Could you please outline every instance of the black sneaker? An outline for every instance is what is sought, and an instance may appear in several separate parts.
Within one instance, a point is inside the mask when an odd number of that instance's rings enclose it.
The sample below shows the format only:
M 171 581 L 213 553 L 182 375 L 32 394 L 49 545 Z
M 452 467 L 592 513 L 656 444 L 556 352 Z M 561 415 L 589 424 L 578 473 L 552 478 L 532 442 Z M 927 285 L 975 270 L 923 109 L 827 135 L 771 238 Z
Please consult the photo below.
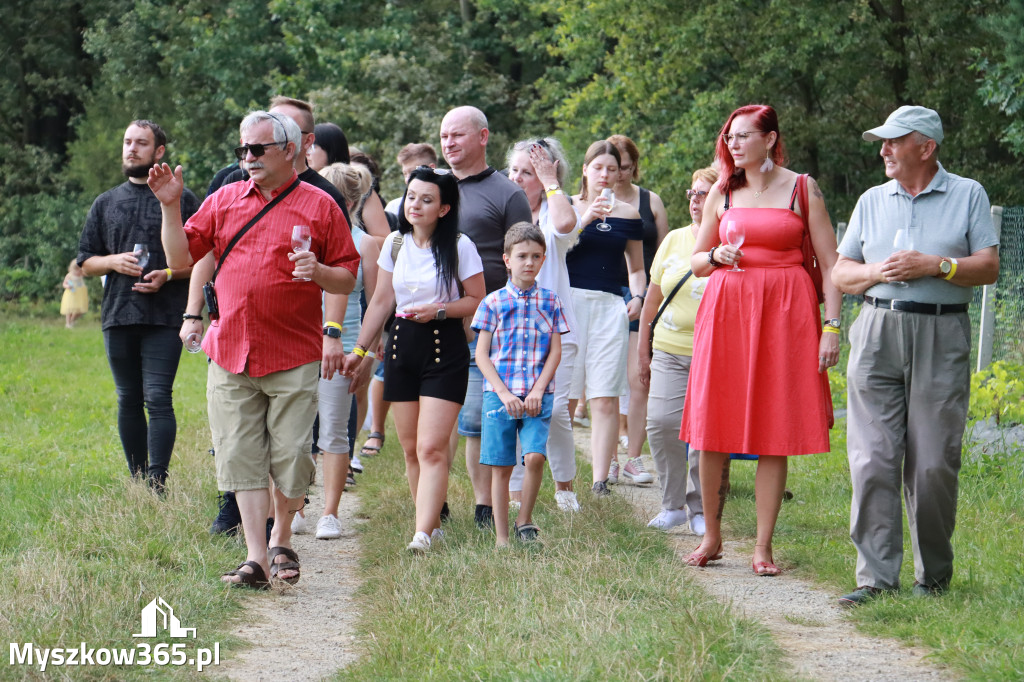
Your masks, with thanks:
M 475 511 L 475 523 L 480 530 L 494 530 L 493 507 L 488 505 L 481 505 L 477 504 Z
M 607 478 L 606 480 L 595 482 L 592 487 L 592 494 L 596 496 L 607 496 L 611 494 L 607 484 Z
M 883 589 L 870 586 L 860 586 L 854 591 L 839 598 L 839 605 L 845 607 L 850 608 L 862 605 L 876 598 L 886 592 Z
M 219 496 L 220 498 L 219 511 L 209 531 L 211 535 L 215 535 L 222 534 L 230 537 L 236 535 L 241 524 L 241 519 L 234 492 L 225 492 Z
M 449 502 L 445 501 L 441 509 L 440 514 L 440 521 L 443 523 L 449 522 L 451 518 L 451 515 L 448 503 Z

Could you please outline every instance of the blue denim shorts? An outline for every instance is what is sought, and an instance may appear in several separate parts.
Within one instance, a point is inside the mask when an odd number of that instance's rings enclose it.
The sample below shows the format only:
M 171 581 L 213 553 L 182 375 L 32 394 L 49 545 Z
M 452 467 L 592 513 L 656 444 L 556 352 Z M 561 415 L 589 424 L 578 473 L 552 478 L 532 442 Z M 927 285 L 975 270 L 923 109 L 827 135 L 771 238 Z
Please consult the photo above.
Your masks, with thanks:
M 477 438 L 481 438 L 481 404 L 483 393 L 483 376 L 475 363 L 475 340 L 469 343 L 470 360 L 468 384 L 464 402 L 458 416 L 458 432 L 461 436 Z
M 546 456 L 546 450 L 553 403 L 553 393 L 544 394 L 540 413 L 535 417 L 525 415 L 519 419 L 510 417 L 497 393 L 490 391 L 482 393 L 483 427 L 480 455 L 480 463 L 485 465 L 500 466 L 512 466 L 516 465 L 516 439 L 518 435 L 522 445 L 522 454 L 537 453 Z

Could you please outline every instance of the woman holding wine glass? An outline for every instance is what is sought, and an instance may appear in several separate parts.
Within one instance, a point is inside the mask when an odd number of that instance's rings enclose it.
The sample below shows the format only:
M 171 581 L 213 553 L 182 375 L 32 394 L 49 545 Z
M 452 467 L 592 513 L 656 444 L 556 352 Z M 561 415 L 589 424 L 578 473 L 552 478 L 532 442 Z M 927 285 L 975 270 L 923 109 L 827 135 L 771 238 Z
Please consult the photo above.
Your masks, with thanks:
M 570 280 L 572 306 L 577 318 L 578 353 L 575 362 L 570 393 L 570 414 L 575 410 L 576 403 L 584 392 L 590 401 L 592 437 L 593 492 L 598 495 L 608 495 L 609 470 L 616 449 L 618 426 L 618 403 L 627 386 L 626 367 L 628 355 L 629 319 L 639 316 L 646 288 L 641 241 L 642 223 L 638 211 L 626 202 L 612 202 L 609 195 L 619 175 L 620 154 L 616 146 L 604 139 L 590 145 L 584 159 L 580 193 L 574 197 L 574 205 L 581 214 L 584 227 L 577 244 L 565 257 Z M 618 280 L 623 254 L 626 260 L 631 296 L 629 303 L 624 303 Z
M 669 232 L 667 212 L 659 195 L 637 184 L 640 180 L 640 152 L 634 141 L 625 135 L 612 135 L 607 139 L 620 151 L 621 163 L 617 180 L 613 188 L 616 200 L 628 203 L 638 211 L 643 227 L 642 245 L 645 278 L 650 282 L 652 265 L 657 250 Z M 619 418 L 619 441 L 629 453 L 625 465 L 621 470 L 622 476 L 637 484 L 650 483 L 654 479 L 646 470 L 640 457 L 646 436 L 648 391 L 638 374 L 637 345 L 640 319 L 631 318 L 630 325 L 627 394 L 620 399 Z M 627 274 L 624 265 L 621 269 L 620 282 L 625 300 L 630 299 Z M 613 459 L 611 480 L 616 480 L 618 454 Z
M 689 565 L 703 566 L 722 557 L 721 513 L 728 487 L 729 453 L 759 454 L 755 483 L 757 526 L 752 566 L 757 575 L 778 575 L 772 552 L 772 539 L 786 483 L 788 456 L 829 451 L 827 414 L 830 400 L 826 370 L 839 360 L 838 320 L 842 298 L 829 277 L 836 258 L 836 240 L 822 194 L 814 180 L 807 177 L 808 215 L 801 215 L 797 173 L 783 167 L 787 159 L 775 109 L 762 105 L 748 105 L 733 112 L 724 125 L 716 145 L 716 160 L 723 174 L 709 194 L 691 263 L 695 276 L 710 276 L 696 319 L 693 355 L 680 438 L 701 451 L 700 476 L 707 531 L 701 544 L 687 559 Z M 809 235 L 824 281 L 826 325 L 823 329 L 816 290 L 805 267 L 802 248 L 805 230 Z M 742 262 L 742 269 L 727 269 Z
M 471 239 L 461 238 L 458 228 L 458 184 L 450 172 L 421 167 L 411 173 L 403 203 L 398 232 L 390 233 L 380 254 L 377 286 L 367 308 L 354 351 L 345 358 L 344 373 L 351 376 L 379 335 L 392 308 L 397 318 L 384 351 L 385 374 L 384 399 L 392 404 L 397 434 L 405 454 L 408 481 L 416 509 L 415 533 L 407 549 L 425 553 L 440 534 L 440 514 L 448 489 L 448 443 L 466 394 L 470 358 L 461 318 L 472 317 L 485 291 L 482 262 Z

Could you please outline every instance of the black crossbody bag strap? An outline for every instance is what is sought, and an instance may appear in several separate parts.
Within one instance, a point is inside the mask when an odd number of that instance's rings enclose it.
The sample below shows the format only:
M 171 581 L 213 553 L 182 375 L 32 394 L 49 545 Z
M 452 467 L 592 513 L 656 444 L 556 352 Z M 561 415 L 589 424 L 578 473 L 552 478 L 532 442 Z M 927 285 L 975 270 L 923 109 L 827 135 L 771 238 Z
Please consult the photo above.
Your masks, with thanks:
M 649 341 L 653 352 L 653 341 L 655 328 L 663 313 L 673 298 L 693 273 L 692 270 L 687 272 L 671 291 L 668 296 L 664 299 L 650 325 Z
M 216 269 L 210 281 L 214 282 L 227 256 L 234 246 L 246 233 L 252 227 L 265 215 L 297 187 L 301 180 L 297 178 L 293 184 L 288 187 L 269 202 L 232 238 L 223 252 L 220 258 Z

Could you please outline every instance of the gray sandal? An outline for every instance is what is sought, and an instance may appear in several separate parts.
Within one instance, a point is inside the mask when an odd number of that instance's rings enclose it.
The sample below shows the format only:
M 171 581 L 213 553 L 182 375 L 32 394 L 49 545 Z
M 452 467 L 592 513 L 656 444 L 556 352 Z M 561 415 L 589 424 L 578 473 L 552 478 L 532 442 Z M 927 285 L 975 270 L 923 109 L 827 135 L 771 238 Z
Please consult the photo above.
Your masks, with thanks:
M 381 445 L 379 446 L 372 446 L 364 444 L 360 451 L 360 456 L 372 456 L 379 453 L 385 441 L 385 436 L 383 433 L 374 431 L 369 434 L 367 441 L 371 439 L 376 439 L 380 441 Z

